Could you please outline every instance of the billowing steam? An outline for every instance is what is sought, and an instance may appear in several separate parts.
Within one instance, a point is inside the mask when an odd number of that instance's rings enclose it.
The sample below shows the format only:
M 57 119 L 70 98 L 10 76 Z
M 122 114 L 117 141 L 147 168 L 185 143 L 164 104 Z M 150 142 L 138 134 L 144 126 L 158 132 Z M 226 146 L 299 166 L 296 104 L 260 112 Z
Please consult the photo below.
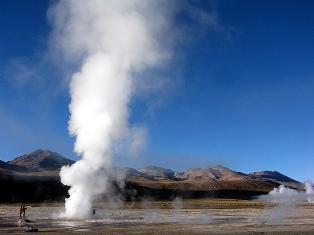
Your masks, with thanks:
M 281 185 L 277 188 L 275 188 L 266 196 L 261 196 L 262 199 L 266 199 L 270 201 L 281 203 L 286 203 L 284 202 L 290 203 L 309 202 L 313 201 L 314 197 L 314 193 L 312 184 L 311 182 L 307 182 L 303 185 L 305 186 L 305 191 L 299 191 L 283 186 L 285 185 Z
M 159 1 L 129 0 L 124 1 L 106 0 L 61 0 L 52 7 L 51 14 L 53 25 L 53 38 L 58 45 L 67 61 L 80 62 L 79 71 L 73 74 L 70 83 L 70 90 L 71 102 L 69 107 L 70 111 L 69 130 L 70 134 L 76 137 L 75 150 L 82 158 L 70 167 L 62 167 L 60 174 L 62 183 L 71 187 L 69 191 L 70 197 L 66 200 L 65 209 L 65 216 L 73 218 L 84 218 L 90 215 L 93 200 L 96 196 L 105 192 L 107 187 L 108 171 L 110 170 L 115 144 L 126 139 L 133 138 L 130 145 L 137 145 L 143 141 L 136 138 L 141 136 L 142 131 L 137 135 L 135 129 L 128 124 L 130 102 L 135 90 L 135 81 L 141 73 L 154 66 L 161 66 L 170 56 L 169 50 L 163 46 L 170 36 L 168 33 L 171 11 L 168 3 Z
M 270 202 L 276 204 L 276 207 L 265 214 L 258 218 L 259 222 L 276 223 L 280 223 L 288 216 L 292 214 L 297 204 L 308 202 L 311 203 L 314 201 L 314 194 L 313 187 L 311 182 L 307 182 L 303 185 L 305 186 L 305 191 L 299 191 L 283 186 L 285 185 L 281 185 L 277 188 L 274 188 L 268 195 L 260 196 L 261 200 Z

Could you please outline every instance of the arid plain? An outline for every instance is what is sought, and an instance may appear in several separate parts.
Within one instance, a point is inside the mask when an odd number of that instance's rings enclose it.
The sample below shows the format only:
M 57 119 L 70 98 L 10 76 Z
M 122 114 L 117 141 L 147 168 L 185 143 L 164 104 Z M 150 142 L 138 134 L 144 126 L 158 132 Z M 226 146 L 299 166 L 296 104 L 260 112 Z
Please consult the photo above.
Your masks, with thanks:
M 252 200 L 210 199 L 199 199 L 195 200 L 186 200 L 164 201 L 160 202 L 150 201 L 131 203 L 125 203 L 120 205 L 115 208 L 106 208 L 106 204 L 100 204 L 95 207 L 96 211 L 95 215 L 88 219 L 84 220 L 71 220 L 62 218 L 63 204 L 31 204 L 26 213 L 26 222 L 34 227 L 38 228 L 40 234 L 313 234 L 314 230 L 314 205 L 309 203 L 305 203 L 293 206 L 282 206 L 265 202 Z M 0 234 L 9 233 L 24 234 L 25 227 L 18 227 L 19 213 L 19 205 L 15 204 L 2 204 L 0 207 Z

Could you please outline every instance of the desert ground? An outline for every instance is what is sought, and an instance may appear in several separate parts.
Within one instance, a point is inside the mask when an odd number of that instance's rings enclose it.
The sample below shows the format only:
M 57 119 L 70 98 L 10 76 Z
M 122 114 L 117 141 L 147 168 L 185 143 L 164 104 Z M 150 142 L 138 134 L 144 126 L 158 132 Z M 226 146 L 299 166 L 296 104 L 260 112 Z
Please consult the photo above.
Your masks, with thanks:
M 256 201 L 221 199 L 217 200 L 213 199 L 182 200 L 156 202 L 146 201 L 144 202 L 116 204 L 116 208 L 109 208 L 103 204 L 95 205 L 96 211 L 95 215 L 88 219 L 84 220 L 78 220 L 66 219 L 62 217 L 63 208 L 63 204 L 58 203 L 52 204 L 33 204 L 26 210 L 26 223 L 38 228 L 40 234 L 111 234 L 115 235 L 126 234 L 240 234 L 314 234 L 314 204 L 305 203 L 293 206 L 282 206 L 271 203 Z M 19 213 L 19 205 L 15 204 L 2 204 L 0 207 L 0 233 L 3 234 L 7 233 L 24 234 L 25 226 L 18 227 Z

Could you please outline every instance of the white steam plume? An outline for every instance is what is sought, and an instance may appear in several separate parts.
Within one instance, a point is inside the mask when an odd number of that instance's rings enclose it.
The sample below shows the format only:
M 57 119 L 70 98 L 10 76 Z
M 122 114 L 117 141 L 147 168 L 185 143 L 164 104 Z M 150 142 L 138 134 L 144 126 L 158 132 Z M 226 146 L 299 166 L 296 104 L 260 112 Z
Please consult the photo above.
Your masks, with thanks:
M 69 191 L 70 197 L 66 200 L 65 209 L 65 216 L 73 218 L 86 218 L 90 214 L 93 200 L 96 196 L 106 191 L 108 172 L 110 170 L 114 146 L 121 140 L 142 135 L 134 134 L 134 130 L 128 125 L 129 111 L 129 106 L 134 90 L 135 78 L 142 72 L 154 66 L 160 66 L 170 57 L 169 48 L 165 46 L 167 39 L 172 7 L 165 1 L 135 0 L 116 1 L 112 0 L 61 0 L 54 5 L 50 13 L 53 26 L 53 41 L 61 50 L 66 60 L 80 62 L 80 70 L 71 76 L 70 89 L 71 102 L 69 107 L 70 111 L 69 130 L 70 134 L 76 137 L 75 150 L 82 158 L 70 167 L 62 167 L 60 174 L 62 183 L 71 187 Z M 142 142 L 142 139 L 129 141 L 135 145 Z
M 257 218 L 259 222 L 266 223 L 264 222 L 271 223 L 281 223 L 288 216 L 292 214 L 297 204 L 302 203 L 307 203 L 305 202 L 311 203 L 314 201 L 313 184 L 310 182 L 305 182 L 304 186 L 306 191 L 298 191 L 287 187 L 281 184 L 278 188 L 274 188 L 268 195 L 260 196 L 259 199 L 265 201 L 271 202 L 272 203 L 276 203 L 276 207 L 268 213 L 264 214 L 259 218 Z

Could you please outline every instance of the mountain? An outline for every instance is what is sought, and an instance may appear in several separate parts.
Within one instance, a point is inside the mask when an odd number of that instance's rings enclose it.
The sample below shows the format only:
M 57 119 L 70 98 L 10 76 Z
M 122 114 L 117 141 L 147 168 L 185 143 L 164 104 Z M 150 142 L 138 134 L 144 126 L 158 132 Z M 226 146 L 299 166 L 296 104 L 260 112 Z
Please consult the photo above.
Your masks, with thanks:
M 268 178 L 259 177 L 252 174 L 247 174 L 240 172 L 232 171 L 231 169 L 221 166 L 189 169 L 183 172 L 175 172 L 171 170 L 159 167 L 150 166 L 140 169 L 139 171 L 145 174 L 146 178 L 136 177 L 126 177 L 126 181 L 137 186 L 137 190 L 141 190 L 138 187 L 142 187 L 146 189 L 145 195 L 148 189 L 154 190 L 156 195 L 160 192 L 160 194 L 173 193 L 185 197 L 201 197 L 205 196 L 224 197 L 235 197 L 248 198 L 267 193 L 281 184 L 283 184 L 289 187 L 302 190 L 304 188 L 302 184 L 281 174 L 280 179 L 285 179 L 285 182 L 276 180 L 279 178 L 279 174 L 274 174 L 274 179 L 271 178 L 270 174 Z M 147 179 L 151 175 L 151 180 Z
M 6 169 L 8 166 L 9 165 L 5 162 L 1 160 L 0 161 L 0 169 Z
M 10 164 L 7 162 L 1 161 L 0 159 L 0 173 L 13 174 L 16 172 L 23 172 L 27 171 L 27 168 L 26 168 L 22 166 Z
M 299 189 L 300 187 L 300 182 L 297 181 L 280 173 L 276 171 L 261 171 L 259 172 L 254 172 L 248 175 L 250 176 L 250 177 L 258 180 L 262 180 L 270 182 L 272 182 L 285 185 L 286 186 Z
M 126 168 L 113 168 L 111 174 L 112 190 L 114 190 L 127 200 L 139 200 L 143 197 L 159 199 L 169 199 L 178 196 L 185 198 L 210 197 L 245 198 L 251 198 L 262 194 L 266 194 L 274 188 L 282 184 L 294 189 L 303 190 L 305 185 L 276 171 L 269 171 L 255 172 L 248 174 L 237 172 L 222 166 L 189 169 L 182 172 L 177 172 L 170 169 L 154 166 L 148 166 L 140 169 Z M 67 165 L 72 165 L 74 161 L 66 158 L 55 152 L 40 149 L 31 153 L 23 155 L 9 162 L 0 161 L 0 185 L 1 191 L 0 198 L 0 202 L 9 202 L 30 201 L 37 202 L 49 200 L 63 200 L 67 195 L 68 187 L 61 184 L 59 176 L 59 171 L 62 166 Z
M 290 182 L 297 183 L 299 182 L 282 174 L 276 171 L 261 171 L 259 172 L 254 172 L 250 174 L 250 176 L 256 178 L 260 178 L 268 180 L 274 180 L 280 182 Z
M 9 167 L 14 167 L 21 170 L 26 169 L 24 170 L 32 172 L 45 171 L 55 171 L 59 170 L 62 166 L 66 165 L 70 165 L 74 163 L 74 161 L 63 157 L 63 156 L 58 153 L 47 150 L 46 150 L 39 149 L 29 154 L 25 154 L 13 160 L 8 162 Z
M 0 174 L 10 174 L 11 172 L 8 168 L 8 164 L 5 162 L 0 160 Z
M 250 178 L 245 174 L 240 172 L 236 172 L 222 166 L 216 166 L 212 167 L 202 168 L 191 169 L 187 170 L 187 171 L 180 174 L 176 174 L 177 177 L 185 180 L 194 181 L 215 181 L 222 180 L 220 181 L 229 180 L 244 180 Z
M 169 169 L 161 168 L 163 167 L 152 166 L 148 166 L 138 170 L 139 172 L 143 173 L 148 176 L 153 177 L 159 179 L 157 178 L 164 179 L 174 179 L 175 177 L 175 171 Z

